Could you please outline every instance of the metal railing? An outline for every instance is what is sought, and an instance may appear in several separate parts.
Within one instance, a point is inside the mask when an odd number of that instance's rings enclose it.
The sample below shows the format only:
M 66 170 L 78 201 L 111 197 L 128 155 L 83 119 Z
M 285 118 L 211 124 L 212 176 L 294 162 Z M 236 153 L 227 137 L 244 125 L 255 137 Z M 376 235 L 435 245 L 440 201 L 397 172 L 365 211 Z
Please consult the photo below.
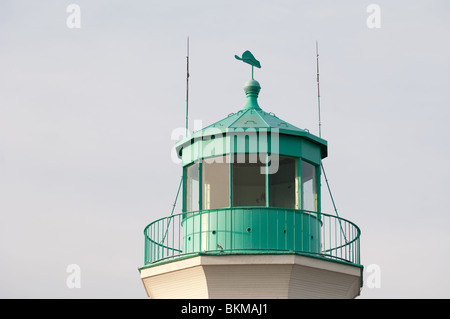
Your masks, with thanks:
M 159 219 L 149 224 L 144 230 L 145 240 L 145 265 L 163 262 L 198 254 L 285 254 L 290 253 L 331 259 L 360 266 L 360 230 L 357 225 L 345 219 L 327 214 L 303 210 L 286 209 L 265 207 L 235 207 L 176 214 Z

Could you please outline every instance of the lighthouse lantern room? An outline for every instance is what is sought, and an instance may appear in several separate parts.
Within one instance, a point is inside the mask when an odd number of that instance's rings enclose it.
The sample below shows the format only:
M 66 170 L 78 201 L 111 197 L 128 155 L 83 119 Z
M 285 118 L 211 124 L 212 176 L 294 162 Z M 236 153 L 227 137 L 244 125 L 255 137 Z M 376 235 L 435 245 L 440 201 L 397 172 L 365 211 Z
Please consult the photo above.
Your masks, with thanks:
M 145 229 L 145 265 L 139 269 L 148 296 L 154 298 L 353 298 L 359 295 L 362 284 L 362 266 L 360 262 L 360 230 L 355 224 L 338 216 L 321 212 L 321 161 L 327 157 L 327 141 L 293 125 L 262 109 L 257 102 L 261 87 L 253 77 L 253 68 L 262 66 L 247 50 L 239 59 L 252 66 L 252 79 L 245 83 L 246 102 L 243 108 L 219 121 L 191 134 L 176 144 L 177 155 L 181 158 L 183 170 L 182 187 L 182 211 L 150 223 Z

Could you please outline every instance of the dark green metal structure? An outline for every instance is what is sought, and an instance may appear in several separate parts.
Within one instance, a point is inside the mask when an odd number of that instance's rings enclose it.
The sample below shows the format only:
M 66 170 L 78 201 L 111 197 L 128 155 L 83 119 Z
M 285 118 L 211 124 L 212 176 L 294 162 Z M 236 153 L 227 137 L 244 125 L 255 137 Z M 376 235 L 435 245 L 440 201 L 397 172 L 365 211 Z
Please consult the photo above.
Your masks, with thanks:
M 327 157 L 327 141 L 293 125 L 262 109 L 257 102 L 261 87 L 253 78 L 253 66 L 260 66 L 259 62 L 247 53 L 240 59 L 252 65 L 252 79 L 245 83 L 246 102 L 243 108 L 179 141 L 176 145 L 177 154 L 182 159 L 183 173 L 183 197 L 182 212 L 151 223 L 145 230 L 146 245 L 145 250 L 145 267 L 201 254 L 301 254 L 360 266 L 359 246 L 360 230 L 355 224 L 340 217 L 321 213 L 321 161 Z

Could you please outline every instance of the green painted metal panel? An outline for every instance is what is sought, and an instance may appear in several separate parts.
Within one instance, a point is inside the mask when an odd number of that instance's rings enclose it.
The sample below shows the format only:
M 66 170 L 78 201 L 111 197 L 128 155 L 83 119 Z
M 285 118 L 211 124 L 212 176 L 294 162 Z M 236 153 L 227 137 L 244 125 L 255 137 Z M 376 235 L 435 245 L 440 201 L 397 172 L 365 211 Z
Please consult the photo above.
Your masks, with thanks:
M 279 153 L 286 156 L 301 157 L 302 157 L 302 139 L 296 136 L 286 135 L 280 135 L 279 140 Z
M 203 206 L 203 192 L 202 188 L 203 180 L 202 176 L 203 174 L 203 168 L 202 170 L 203 163 L 201 162 L 200 161 L 198 166 L 199 170 L 199 183 L 198 188 L 199 186 L 198 195 L 199 193 L 198 204 L 199 210 L 202 210 Z
M 277 154 L 285 156 L 300 157 L 319 165 L 322 159 L 320 146 L 297 136 L 278 134 L 277 137 L 272 136 L 270 132 L 259 133 L 254 130 L 240 130 L 228 136 L 220 136 L 213 139 L 208 139 L 204 140 L 200 139 L 185 147 L 181 157 L 183 166 L 189 165 L 193 162 L 206 158 L 214 156 L 220 156 L 229 154 L 246 153 L 257 153 L 262 155 L 267 154 Z
M 303 255 L 314 256 L 335 261 L 360 265 L 360 230 L 354 223 L 339 217 L 321 213 L 319 219 L 316 213 L 301 210 L 268 208 L 262 207 L 246 207 L 198 211 L 194 213 L 187 213 L 177 214 L 157 220 L 147 226 L 144 231 L 145 237 L 145 264 L 149 265 L 201 254 L 280 254 L 293 253 Z
M 301 149 L 301 157 L 304 159 L 317 165 L 320 165 L 321 161 L 321 157 L 320 148 L 319 148 L 314 144 L 309 141 L 305 140 L 302 140 L 301 143 L 302 144 Z
M 257 208 L 242 208 L 211 210 L 188 215 L 182 222 L 183 234 L 183 253 L 217 250 L 230 251 L 241 251 L 258 249 L 267 250 L 286 250 L 319 253 L 320 249 L 320 242 L 321 222 L 317 215 L 312 213 L 305 213 L 297 210 Z

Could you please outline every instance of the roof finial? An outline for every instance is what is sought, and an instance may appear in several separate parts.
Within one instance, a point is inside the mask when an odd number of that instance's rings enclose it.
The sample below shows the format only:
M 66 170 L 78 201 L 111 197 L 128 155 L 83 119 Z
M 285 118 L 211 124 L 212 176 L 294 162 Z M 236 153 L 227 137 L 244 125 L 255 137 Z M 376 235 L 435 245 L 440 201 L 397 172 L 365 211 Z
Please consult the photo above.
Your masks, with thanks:
M 244 92 L 246 93 L 247 101 L 245 107 L 244 105 L 244 109 L 251 109 L 249 108 L 256 109 L 260 109 L 260 107 L 257 100 L 261 87 L 259 83 L 255 80 L 250 80 L 245 83 L 244 88 Z
M 260 62 L 257 60 L 255 58 L 251 52 L 247 50 L 242 55 L 242 57 L 235 55 L 235 58 L 244 62 L 251 65 L 252 67 L 252 80 L 254 80 L 253 71 L 255 65 L 257 68 L 261 68 Z

